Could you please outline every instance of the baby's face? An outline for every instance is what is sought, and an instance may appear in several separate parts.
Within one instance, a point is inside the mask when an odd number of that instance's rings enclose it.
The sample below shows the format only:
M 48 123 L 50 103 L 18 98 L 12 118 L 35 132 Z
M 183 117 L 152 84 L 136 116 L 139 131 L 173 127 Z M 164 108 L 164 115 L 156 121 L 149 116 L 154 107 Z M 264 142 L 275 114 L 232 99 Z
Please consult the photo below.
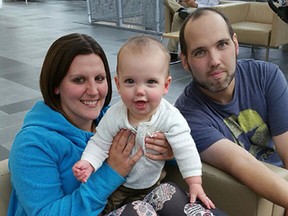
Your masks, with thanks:
M 160 52 L 156 55 L 149 55 L 149 53 L 139 53 L 135 54 L 123 52 L 119 59 L 118 68 L 118 75 L 114 78 L 120 95 L 128 110 L 129 116 L 129 122 L 134 120 L 138 122 L 143 121 L 149 121 L 151 117 L 156 111 L 164 94 L 167 93 L 172 78 L 168 75 L 169 63 L 164 54 Z

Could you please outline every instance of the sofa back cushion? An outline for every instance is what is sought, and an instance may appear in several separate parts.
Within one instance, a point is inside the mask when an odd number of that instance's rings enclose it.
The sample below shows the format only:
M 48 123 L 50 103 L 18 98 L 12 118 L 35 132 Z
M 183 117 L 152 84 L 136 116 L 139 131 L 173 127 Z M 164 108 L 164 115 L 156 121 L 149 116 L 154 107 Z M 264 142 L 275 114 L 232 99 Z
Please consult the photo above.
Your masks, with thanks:
M 231 3 L 225 2 L 224 4 L 220 3 L 220 5 L 214 7 L 216 8 L 216 9 L 226 15 L 229 20 L 231 24 L 244 21 L 248 13 L 249 9 L 249 3 L 245 2 L 237 2 Z
M 270 8 L 267 2 L 251 2 L 249 5 L 249 10 L 247 14 L 246 21 L 258 23 L 268 24 L 272 24 L 273 20 L 273 12 Z

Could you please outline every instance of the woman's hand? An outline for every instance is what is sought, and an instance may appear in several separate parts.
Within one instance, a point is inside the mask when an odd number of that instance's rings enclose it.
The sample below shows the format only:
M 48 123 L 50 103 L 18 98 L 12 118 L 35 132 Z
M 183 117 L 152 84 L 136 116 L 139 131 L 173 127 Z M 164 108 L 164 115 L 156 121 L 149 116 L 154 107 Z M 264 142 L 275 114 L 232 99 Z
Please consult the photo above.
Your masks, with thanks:
M 154 134 L 153 132 L 153 137 L 146 137 L 145 140 L 146 146 L 145 144 L 146 149 L 153 150 L 157 152 L 158 152 L 158 154 L 148 153 L 146 153 L 146 156 L 151 159 L 156 160 L 170 160 L 174 158 L 173 152 L 171 147 L 167 141 L 167 140 L 163 133 L 159 132 L 155 132 Z
M 113 169 L 121 175 L 121 176 L 125 177 L 131 170 L 138 160 L 139 160 L 143 153 L 142 149 L 140 147 L 138 150 L 135 154 L 131 156 L 131 153 L 133 148 L 135 144 L 135 136 L 131 131 L 122 129 L 118 133 L 114 138 L 111 146 L 109 152 L 109 156 L 107 160 L 107 162 L 111 167 Z

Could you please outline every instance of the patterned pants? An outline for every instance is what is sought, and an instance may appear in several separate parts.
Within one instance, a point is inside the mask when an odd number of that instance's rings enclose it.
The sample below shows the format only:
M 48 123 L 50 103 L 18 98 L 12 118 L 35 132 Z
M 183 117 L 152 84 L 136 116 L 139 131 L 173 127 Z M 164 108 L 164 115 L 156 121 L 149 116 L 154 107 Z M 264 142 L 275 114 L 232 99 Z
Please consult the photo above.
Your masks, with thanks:
M 201 202 L 197 202 L 193 204 L 189 204 L 189 197 L 180 187 L 173 183 L 163 183 L 157 187 L 146 196 L 143 200 L 139 201 L 134 201 L 106 215 L 107 216 L 176 216 L 174 215 L 181 216 L 227 216 L 225 213 L 218 209 L 209 210 L 204 207 Z

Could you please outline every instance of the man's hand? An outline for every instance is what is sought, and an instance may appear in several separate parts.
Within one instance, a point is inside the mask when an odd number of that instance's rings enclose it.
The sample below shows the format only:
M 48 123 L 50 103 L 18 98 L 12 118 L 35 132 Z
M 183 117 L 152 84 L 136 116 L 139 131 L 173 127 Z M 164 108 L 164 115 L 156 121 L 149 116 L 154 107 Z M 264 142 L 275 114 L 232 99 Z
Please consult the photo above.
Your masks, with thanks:
M 156 160 L 170 160 L 174 158 L 173 152 L 171 147 L 167 141 L 167 140 L 164 134 L 160 132 L 155 132 L 152 137 L 146 137 L 145 140 L 145 145 L 146 149 L 153 150 L 157 152 L 158 152 L 158 154 L 148 153 L 146 153 L 146 155 L 149 159 Z

